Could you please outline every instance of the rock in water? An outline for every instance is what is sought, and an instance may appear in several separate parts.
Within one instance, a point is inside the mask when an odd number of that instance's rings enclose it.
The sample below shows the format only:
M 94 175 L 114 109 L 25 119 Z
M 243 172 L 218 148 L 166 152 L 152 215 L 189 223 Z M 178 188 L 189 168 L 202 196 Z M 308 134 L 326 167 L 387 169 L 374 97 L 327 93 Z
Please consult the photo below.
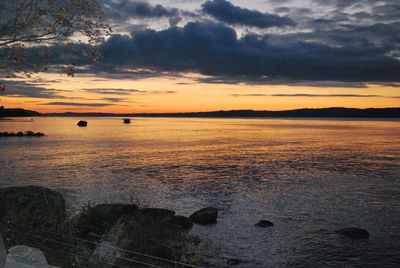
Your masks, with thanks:
M 260 220 L 259 222 L 255 224 L 255 226 L 262 227 L 269 227 L 275 225 L 271 222 L 266 220 Z
M 208 208 L 204 208 L 192 214 L 189 218 L 195 223 L 204 225 L 211 224 L 215 224 L 218 216 L 218 209 L 214 207 L 206 207 Z
M 81 127 L 86 127 L 87 125 L 87 121 L 84 121 L 82 120 L 78 122 L 77 125 Z
M 232 265 L 237 265 L 241 263 L 241 260 L 239 259 L 232 258 L 227 260 L 227 264 Z
M 368 231 L 365 230 L 360 228 L 354 227 L 346 227 L 348 228 L 344 228 L 336 230 L 335 233 L 338 233 L 354 239 L 365 239 L 369 237 L 369 235 Z

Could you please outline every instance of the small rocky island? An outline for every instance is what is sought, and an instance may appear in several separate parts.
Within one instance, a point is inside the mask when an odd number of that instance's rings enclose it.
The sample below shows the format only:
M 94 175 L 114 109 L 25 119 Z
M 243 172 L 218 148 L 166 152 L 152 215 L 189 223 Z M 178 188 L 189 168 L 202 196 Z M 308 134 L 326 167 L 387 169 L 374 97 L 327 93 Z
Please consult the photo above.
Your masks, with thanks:
M 28 130 L 24 132 L 21 131 L 17 132 L 0 132 L 0 137 L 40 137 L 46 135 L 43 133 L 39 132 L 35 132 Z
M 88 123 L 87 122 L 87 121 L 82 120 L 78 122 L 77 125 L 78 126 L 82 127 L 86 127 Z

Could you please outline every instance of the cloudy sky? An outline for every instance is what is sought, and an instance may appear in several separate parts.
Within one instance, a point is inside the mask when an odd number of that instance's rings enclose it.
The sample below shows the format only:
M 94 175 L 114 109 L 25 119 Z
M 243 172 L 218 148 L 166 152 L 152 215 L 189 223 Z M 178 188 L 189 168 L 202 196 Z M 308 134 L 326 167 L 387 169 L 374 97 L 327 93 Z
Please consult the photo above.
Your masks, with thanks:
M 102 59 L 98 64 L 89 66 L 77 62 L 77 75 L 72 78 L 58 72 L 40 74 L 28 80 L 8 80 L 8 88 L 0 97 L 1 104 L 7 107 L 22 107 L 44 112 L 84 111 L 113 112 L 182 112 L 239 109 L 272 110 L 330 107 L 400 107 L 400 0 L 394 0 L 228 0 L 102 0 L 107 22 L 113 27 L 114 35 L 101 44 Z

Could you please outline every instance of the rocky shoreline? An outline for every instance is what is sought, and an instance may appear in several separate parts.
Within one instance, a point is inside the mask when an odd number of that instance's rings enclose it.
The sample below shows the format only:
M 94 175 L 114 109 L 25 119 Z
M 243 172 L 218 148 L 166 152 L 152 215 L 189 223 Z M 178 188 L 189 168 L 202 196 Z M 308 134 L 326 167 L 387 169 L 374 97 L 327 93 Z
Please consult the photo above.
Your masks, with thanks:
M 86 204 L 78 213 L 72 214 L 66 210 L 65 199 L 59 192 L 39 186 L 26 186 L 22 187 L 10 187 L 0 189 L 0 231 L 7 242 L 7 248 L 17 245 L 26 245 L 41 249 L 51 264 L 61 267 L 70 267 L 74 263 L 84 267 L 115 267 L 127 265 L 127 260 L 147 263 L 164 267 L 172 267 L 178 263 L 185 263 L 192 267 L 209 267 L 200 252 L 205 243 L 201 238 L 190 235 L 189 231 L 194 224 L 207 225 L 217 223 L 218 209 L 213 207 L 207 207 L 195 212 L 188 217 L 177 215 L 173 210 L 162 208 L 142 208 L 133 203 L 93 204 Z M 367 239 L 369 235 L 368 231 L 355 227 L 346 227 L 333 232 L 350 239 Z M 273 228 L 274 224 L 267 220 L 261 220 L 254 225 L 259 228 Z M 226 265 L 234 265 L 241 264 L 242 260 L 235 258 L 226 260 Z M 60 251 L 68 256 L 60 256 Z
M 38 186 L 27 186 L 23 187 L 12 187 L 0 189 L 0 231 L 8 242 L 7 247 L 18 245 L 26 245 L 41 249 L 48 259 L 50 264 L 62 267 L 70 267 L 72 258 L 59 256 L 56 252 L 71 253 L 74 257 L 74 262 L 84 267 L 99 267 L 99 263 L 107 263 L 106 268 L 126 264 L 127 260 L 132 260 L 165 266 L 167 261 L 182 262 L 197 266 L 203 265 L 201 255 L 194 250 L 202 243 L 200 238 L 189 235 L 187 231 L 191 229 L 194 224 L 216 224 L 218 209 L 210 207 L 194 213 L 189 217 L 177 215 L 173 210 L 161 208 L 141 208 L 135 204 L 125 204 L 119 203 L 111 204 L 85 205 L 78 214 L 69 215 L 66 209 L 65 200 L 61 194 L 53 190 Z M 153 256 L 160 259 L 148 258 L 143 255 Z

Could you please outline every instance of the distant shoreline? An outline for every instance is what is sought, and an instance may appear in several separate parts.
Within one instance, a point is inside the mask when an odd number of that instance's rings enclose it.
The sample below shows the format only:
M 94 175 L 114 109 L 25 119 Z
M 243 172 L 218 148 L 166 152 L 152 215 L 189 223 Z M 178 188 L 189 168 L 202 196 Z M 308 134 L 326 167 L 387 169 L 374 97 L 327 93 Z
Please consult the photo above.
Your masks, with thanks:
M 4 109 L 0 111 L 0 120 L 4 120 L 4 117 L 26 117 L 39 116 L 62 117 L 148 117 L 193 118 L 400 118 L 400 108 L 369 108 L 365 109 L 349 108 L 342 108 L 301 109 L 278 111 L 266 111 L 244 110 L 219 111 L 201 112 L 175 113 L 126 113 L 122 114 L 110 113 L 76 113 L 72 112 L 60 113 L 51 113 L 43 114 L 33 111 L 21 109 Z

